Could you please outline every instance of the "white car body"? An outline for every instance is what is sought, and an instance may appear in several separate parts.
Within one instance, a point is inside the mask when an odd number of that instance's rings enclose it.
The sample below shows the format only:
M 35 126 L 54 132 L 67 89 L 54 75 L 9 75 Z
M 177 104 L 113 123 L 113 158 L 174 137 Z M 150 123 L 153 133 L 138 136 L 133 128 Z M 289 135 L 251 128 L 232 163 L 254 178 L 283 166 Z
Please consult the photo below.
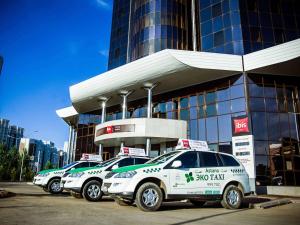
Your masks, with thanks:
M 107 161 L 100 165 L 99 167 L 85 168 L 72 171 L 66 176 L 62 177 L 60 185 L 64 190 L 71 191 L 78 193 L 81 193 L 85 183 L 87 183 L 87 181 L 94 180 L 99 180 L 102 184 L 102 181 L 106 175 L 110 172 L 112 168 L 120 163 L 123 159 L 132 158 L 145 159 L 146 162 L 150 159 L 148 157 L 144 157 L 124 156 L 120 156 L 122 157 L 115 158 Z
M 46 188 L 51 180 L 54 179 L 61 179 L 62 176 L 67 172 L 77 167 L 84 166 L 89 166 L 92 162 L 94 166 L 95 165 L 101 162 L 95 161 L 89 161 L 83 160 L 85 161 L 77 161 L 70 164 L 66 166 L 67 168 L 54 169 L 44 170 L 40 171 L 33 179 L 33 184 L 38 186 Z
M 102 187 L 102 191 L 116 199 L 128 201 L 133 201 L 139 187 L 146 182 L 154 182 L 164 191 L 164 199 L 190 199 L 194 198 L 213 199 L 220 199 L 226 186 L 230 183 L 238 184 L 241 188 L 244 194 L 250 193 L 249 178 L 242 164 L 231 155 L 223 153 L 216 153 L 211 151 L 195 150 L 180 150 L 172 152 L 175 154 L 164 162 L 160 163 L 150 164 L 151 162 L 138 166 L 126 167 L 114 170 L 113 172 L 107 175 Z M 172 163 L 178 158 L 187 152 L 207 152 L 222 155 L 226 155 L 234 158 L 238 164 L 238 166 L 226 166 L 208 167 L 188 168 L 175 168 L 171 167 Z M 201 161 L 200 156 L 202 154 L 198 154 L 197 161 Z M 122 176 L 125 178 L 117 178 Z

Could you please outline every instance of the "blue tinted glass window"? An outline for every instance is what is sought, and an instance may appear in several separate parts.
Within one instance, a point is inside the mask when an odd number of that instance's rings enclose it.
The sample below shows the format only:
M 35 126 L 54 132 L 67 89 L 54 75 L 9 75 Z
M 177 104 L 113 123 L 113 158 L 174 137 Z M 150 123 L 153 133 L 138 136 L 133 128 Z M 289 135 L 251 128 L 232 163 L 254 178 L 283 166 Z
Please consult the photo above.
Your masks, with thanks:
M 217 117 L 211 117 L 206 119 L 206 125 L 207 133 L 206 131 L 207 137 L 207 141 L 212 142 L 210 143 L 214 143 L 218 141 L 218 132 L 216 132 L 217 130 Z
M 236 86 L 231 86 L 230 89 L 231 96 L 232 100 L 234 98 L 244 97 L 244 86 L 242 85 L 234 85 Z
M 230 101 L 225 101 L 223 102 L 219 102 L 218 104 L 218 108 L 217 106 L 218 110 L 218 115 L 227 114 L 231 112 Z
M 205 119 L 198 119 L 198 128 L 199 140 L 206 140 L 206 130 L 205 123 Z
M 197 119 L 197 114 L 198 116 L 197 112 L 197 108 L 196 107 L 192 107 L 191 109 L 190 107 L 190 119 Z
M 216 104 L 210 104 L 212 105 L 207 105 L 206 108 L 206 115 L 207 117 L 212 116 L 218 115 L 217 114 Z
M 242 54 L 244 53 L 243 48 L 243 42 L 241 41 L 235 41 L 234 43 L 233 41 L 234 53 L 235 54 L 243 55 Z
M 253 133 L 256 140 L 267 140 L 267 129 L 266 116 L 264 112 L 253 112 L 252 115 L 252 121 Z
M 190 135 L 191 139 L 196 140 L 198 139 L 198 133 L 197 120 L 191 120 L 190 123 Z
M 213 31 L 216 32 L 222 29 L 223 27 L 223 25 L 222 16 L 220 16 L 213 19 Z
M 231 27 L 225 30 L 225 42 L 231 42 L 232 40 L 232 31 Z
M 218 46 L 219 45 L 224 44 L 224 32 L 222 31 L 218 31 L 220 32 L 214 33 L 214 46 Z
M 233 54 L 234 53 L 233 48 L 233 44 L 231 43 L 227 43 L 226 45 L 225 43 L 224 49 L 224 53 L 231 54 Z
M 235 11 L 231 13 L 231 21 L 232 25 L 240 25 L 241 21 L 240 20 L 240 15 L 238 11 Z
M 213 35 L 209 35 L 202 38 L 202 40 L 201 45 L 202 43 L 202 47 L 204 50 L 211 49 L 213 46 Z
M 237 41 L 242 40 L 242 34 L 241 29 L 238 25 L 238 27 L 233 27 L 232 32 L 232 36 L 234 41 Z
M 229 7 L 229 0 L 224 0 L 223 2 L 222 0 L 222 5 L 223 13 L 225 13 L 229 11 L 230 10 Z
M 208 34 L 212 33 L 212 21 L 210 20 L 208 21 L 207 21 L 201 24 L 201 28 L 202 36 L 208 35 Z
M 218 117 L 218 122 L 219 130 L 218 128 L 219 134 L 219 142 L 222 142 L 231 141 L 232 135 L 231 119 L 231 115 L 223 115 Z
M 241 98 L 237 99 L 231 100 L 231 110 L 233 113 L 238 112 L 245 111 L 245 100 L 244 98 Z
M 211 7 L 207 8 L 203 10 L 200 12 L 201 22 L 204 22 L 210 19 L 211 19 L 211 8 L 209 8 Z
M 230 98 L 230 93 L 229 88 L 225 88 L 225 89 L 218 90 L 217 93 L 217 99 L 218 101 L 222 101 L 229 100 Z
M 228 12 L 227 14 L 223 15 L 223 19 L 224 25 L 225 28 L 231 26 L 231 22 L 230 15 Z
M 230 7 L 231 11 L 235 10 L 239 10 L 239 4 L 238 0 L 230 0 Z
M 207 94 L 206 92 L 205 101 L 206 99 L 206 104 L 208 104 L 216 102 L 216 97 L 217 97 L 215 92 L 208 92 Z
M 212 16 L 215 17 L 220 16 L 222 14 L 222 10 L 221 3 L 219 3 L 212 6 Z
M 200 9 L 203 9 L 209 6 L 210 6 L 211 3 L 210 0 L 200 0 Z
M 250 101 L 249 100 L 250 106 L 250 110 L 253 111 L 265 111 L 265 107 L 264 98 L 251 98 L 249 99 Z
M 190 107 L 197 106 L 197 96 L 191 96 L 190 95 L 189 100 Z

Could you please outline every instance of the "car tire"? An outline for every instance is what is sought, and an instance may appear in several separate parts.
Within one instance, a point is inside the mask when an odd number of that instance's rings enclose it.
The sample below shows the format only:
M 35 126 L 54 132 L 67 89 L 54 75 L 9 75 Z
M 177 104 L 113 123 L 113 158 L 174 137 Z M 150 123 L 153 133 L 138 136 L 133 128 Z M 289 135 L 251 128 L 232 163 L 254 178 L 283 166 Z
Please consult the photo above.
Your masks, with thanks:
M 199 207 L 203 207 L 203 206 L 206 202 L 207 201 L 199 200 L 191 199 L 189 200 L 194 206 Z
M 56 178 L 54 179 L 53 179 L 49 182 L 48 187 L 49 192 L 52 194 L 58 194 L 62 192 L 63 190 L 60 186 L 60 179 Z
M 135 202 L 138 208 L 146 212 L 153 211 L 157 211 L 160 207 L 162 203 L 163 199 L 163 193 L 160 187 L 154 183 L 149 182 L 141 185 L 138 189 L 136 195 Z
M 117 204 L 121 206 L 129 206 L 133 205 L 133 201 L 127 200 L 116 199 L 118 198 L 114 199 Z
M 221 203 L 222 206 L 227 209 L 239 209 L 241 206 L 243 198 L 243 194 L 241 190 L 237 186 L 233 185 L 230 185 L 226 187 L 224 192 L 223 195 Z
M 48 188 L 46 187 L 42 187 L 42 188 L 45 192 L 49 192 Z
M 80 193 L 76 193 L 78 192 L 71 191 L 70 193 L 72 197 L 80 199 L 83 198 L 82 194 Z
M 96 180 L 92 180 L 88 182 L 87 182 L 84 187 L 83 190 L 83 196 L 86 200 L 94 202 L 99 201 L 100 201 L 103 195 L 103 192 L 101 190 L 101 182 L 100 182 Z

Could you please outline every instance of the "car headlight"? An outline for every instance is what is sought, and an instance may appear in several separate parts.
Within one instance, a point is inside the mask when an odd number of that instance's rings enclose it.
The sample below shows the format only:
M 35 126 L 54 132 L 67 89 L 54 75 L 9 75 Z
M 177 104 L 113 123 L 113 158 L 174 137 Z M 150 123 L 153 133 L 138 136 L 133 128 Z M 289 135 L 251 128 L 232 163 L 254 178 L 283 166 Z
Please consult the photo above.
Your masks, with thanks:
M 126 172 L 119 173 L 114 177 L 117 178 L 131 178 L 138 172 L 134 171 L 130 171 Z
M 84 172 L 79 172 L 77 173 L 72 173 L 67 177 L 78 178 L 79 178 L 84 175 Z
M 39 177 L 46 177 L 50 174 L 48 173 L 42 173 L 44 174 L 39 174 Z

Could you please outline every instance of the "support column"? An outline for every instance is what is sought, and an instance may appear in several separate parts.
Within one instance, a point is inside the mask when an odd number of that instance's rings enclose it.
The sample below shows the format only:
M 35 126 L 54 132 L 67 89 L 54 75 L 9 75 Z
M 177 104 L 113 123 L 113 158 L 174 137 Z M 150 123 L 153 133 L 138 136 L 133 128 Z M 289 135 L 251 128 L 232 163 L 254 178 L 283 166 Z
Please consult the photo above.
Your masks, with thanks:
M 104 97 L 100 97 L 99 100 L 101 107 L 102 111 L 101 120 L 101 124 L 103 124 L 105 122 L 106 118 L 106 105 L 107 101 L 111 98 Z M 102 160 L 103 149 L 103 145 L 101 144 L 99 144 L 99 149 L 98 153 L 100 156 L 102 161 L 103 159 Z
M 72 127 L 70 123 L 69 126 L 69 136 L 68 145 L 67 160 L 68 165 L 71 161 L 71 150 L 72 146 L 71 148 L 72 144 Z
M 152 118 L 152 90 L 158 85 L 156 84 L 146 84 L 145 83 L 144 88 L 148 93 L 147 108 L 147 118 Z M 146 140 L 146 155 L 149 156 L 150 156 L 151 146 L 151 140 L 152 139 L 148 138 Z
M 122 90 L 121 92 L 120 90 L 120 95 L 122 98 L 122 119 L 126 119 L 127 117 L 127 101 L 128 97 L 133 91 Z M 124 142 L 121 142 L 121 148 L 124 147 Z
M 192 0 L 192 11 L 191 9 L 192 13 L 192 37 L 193 47 L 193 51 L 197 51 L 197 47 L 196 34 L 196 13 L 195 0 Z
M 75 161 L 76 151 L 76 147 L 77 137 L 77 133 L 76 129 L 73 128 L 74 134 L 73 143 L 73 147 L 72 151 L 73 155 L 72 159 L 73 163 Z

